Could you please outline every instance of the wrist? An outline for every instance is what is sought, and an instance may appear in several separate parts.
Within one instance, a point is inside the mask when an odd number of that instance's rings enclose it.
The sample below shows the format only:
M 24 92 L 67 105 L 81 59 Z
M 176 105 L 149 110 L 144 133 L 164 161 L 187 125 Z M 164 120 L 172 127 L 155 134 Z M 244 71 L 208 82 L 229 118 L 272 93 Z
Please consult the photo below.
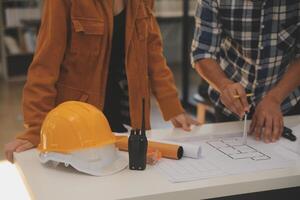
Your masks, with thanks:
M 283 101 L 284 100 L 282 96 L 277 93 L 277 95 L 275 92 L 271 91 L 266 95 L 266 97 L 276 104 L 280 106 Z

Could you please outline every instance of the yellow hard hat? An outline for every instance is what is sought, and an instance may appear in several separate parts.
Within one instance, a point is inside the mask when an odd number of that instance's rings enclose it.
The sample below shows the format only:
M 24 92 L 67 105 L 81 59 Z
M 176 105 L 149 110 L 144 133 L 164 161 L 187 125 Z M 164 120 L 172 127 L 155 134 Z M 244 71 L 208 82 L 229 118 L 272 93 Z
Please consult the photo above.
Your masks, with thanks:
M 64 163 L 66 167 L 70 165 L 78 171 L 97 176 L 103 176 L 116 173 L 126 168 L 128 164 L 128 159 L 125 155 L 118 152 L 115 145 L 116 139 L 115 135 L 113 134 L 106 118 L 102 112 L 93 106 L 86 103 L 73 101 L 69 101 L 61 104 L 51 111 L 49 112 L 44 121 L 41 130 L 41 141 L 38 149 L 40 150 L 39 159 L 43 164 L 50 162 L 55 165 L 62 163 Z
M 50 152 L 69 153 L 75 151 L 82 150 L 87 148 L 100 147 L 106 145 L 112 144 L 116 142 L 116 138 L 112 132 L 108 122 L 106 118 L 102 112 L 95 107 L 89 104 L 81 102 L 73 101 L 69 101 L 59 105 L 54 109 L 48 113 L 42 125 L 41 132 L 41 139 L 40 144 L 38 148 L 41 152 Z

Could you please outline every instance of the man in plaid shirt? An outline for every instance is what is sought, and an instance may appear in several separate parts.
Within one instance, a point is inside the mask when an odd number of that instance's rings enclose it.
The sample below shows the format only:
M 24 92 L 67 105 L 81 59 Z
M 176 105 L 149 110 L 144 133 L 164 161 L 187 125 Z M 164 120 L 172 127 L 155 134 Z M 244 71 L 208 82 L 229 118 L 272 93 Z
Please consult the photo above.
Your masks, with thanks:
M 283 129 L 283 115 L 294 113 L 300 108 L 300 31 L 300 0 L 199 0 L 195 19 L 196 25 L 194 40 L 192 46 L 192 63 L 197 72 L 210 84 L 209 95 L 216 108 L 217 112 L 224 118 L 228 120 L 243 118 L 245 112 L 249 112 L 252 119 L 250 133 L 254 134 L 256 139 L 263 139 L 266 143 L 278 141 Z M 247 98 L 247 93 L 254 93 L 251 97 Z M 241 98 L 234 98 L 237 94 Z

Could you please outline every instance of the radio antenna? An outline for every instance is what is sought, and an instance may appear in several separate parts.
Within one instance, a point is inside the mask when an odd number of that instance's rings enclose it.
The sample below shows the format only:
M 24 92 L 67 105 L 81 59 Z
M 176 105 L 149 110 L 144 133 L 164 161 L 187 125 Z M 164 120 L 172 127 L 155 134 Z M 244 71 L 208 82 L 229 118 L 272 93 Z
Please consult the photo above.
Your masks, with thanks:
M 145 100 L 143 97 L 142 102 L 142 123 L 141 130 L 142 134 L 145 134 Z

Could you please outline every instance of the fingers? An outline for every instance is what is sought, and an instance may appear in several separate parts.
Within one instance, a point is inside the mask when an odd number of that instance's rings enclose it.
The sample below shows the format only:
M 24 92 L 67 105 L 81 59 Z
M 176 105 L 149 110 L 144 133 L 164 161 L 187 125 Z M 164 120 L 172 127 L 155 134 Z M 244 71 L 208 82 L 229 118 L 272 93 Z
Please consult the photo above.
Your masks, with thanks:
M 190 123 L 186 120 L 185 120 L 181 122 L 182 127 L 180 127 L 184 130 L 189 132 L 190 130 L 191 132 L 191 127 L 190 129 L 191 124 L 188 124 Z
M 188 122 L 190 125 L 194 125 L 198 126 L 201 125 L 200 122 L 199 122 L 196 120 L 190 117 L 188 117 Z
M 249 111 L 249 105 L 247 101 L 247 98 L 246 93 L 243 87 L 238 83 L 237 83 L 230 85 L 230 86 L 221 92 L 221 96 L 220 97 L 223 104 L 231 111 L 237 115 L 241 118 L 244 116 L 244 113 Z M 234 97 L 236 96 L 240 97 L 238 98 Z
M 256 140 L 260 140 L 261 138 L 262 131 L 264 124 L 264 117 L 259 117 L 256 122 L 256 124 L 254 128 L 254 136 Z
M 263 139 L 265 143 L 276 142 L 282 134 L 284 126 L 282 112 L 280 107 L 280 103 L 274 101 L 272 97 L 270 97 L 267 95 L 259 102 L 255 109 L 255 111 L 250 128 L 250 132 L 254 134 L 255 139 L 259 140 Z
M 185 131 L 189 131 L 187 132 L 191 131 L 190 124 L 186 122 L 172 121 L 174 122 L 172 122 L 175 128 L 181 128 Z
M 256 115 L 254 115 L 251 122 L 250 127 L 249 133 L 251 136 L 254 132 L 256 125 L 256 120 L 257 122 Z
M 274 118 L 273 119 L 270 115 L 269 118 L 266 119 L 265 130 L 264 134 L 265 142 L 267 143 L 272 142 L 276 142 L 280 138 L 283 131 L 283 122 L 282 118 L 278 117 Z
M 258 120 L 254 115 L 250 128 L 250 132 L 255 134 L 254 135 L 255 139 L 258 140 L 263 139 L 265 143 L 276 142 L 280 138 L 283 131 L 284 124 L 283 123 L 283 119 L 279 117 L 275 118 L 271 116 L 261 116 Z
M 13 153 L 19 148 L 20 148 L 19 150 L 18 152 L 20 152 L 34 147 L 31 143 L 25 140 L 17 140 L 19 139 L 15 140 L 5 145 L 4 150 L 6 159 L 12 163 L 13 163 Z M 21 148 L 19 147 L 23 147 Z
M 13 150 L 13 151 L 19 146 L 24 144 L 28 142 L 29 141 L 23 140 L 15 140 L 5 145 L 5 151 L 9 151 Z
M 272 142 L 276 142 L 279 138 L 280 132 L 281 127 L 280 129 L 281 123 L 279 118 L 275 118 L 274 120 L 273 118 L 273 131 L 272 138 Z
M 33 148 L 33 145 L 29 142 L 26 143 L 20 146 L 16 149 L 16 152 L 22 152 L 27 150 Z
M 25 144 L 26 141 L 20 140 L 19 141 L 17 140 L 14 141 L 9 143 L 5 145 L 4 150 L 6 159 L 10 162 L 13 163 L 13 153 L 18 146 L 24 144 Z
M 274 119 L 273 128 L 272 142 L 276 142 L 281 136 L 283 132 L 284 125 L 282 117 L 279 117 Z
M 240 118 L 243 118 L 245 112 L 240 100 L 237 98 L 236 97 L 233 101 L 234 106 L 236 109 L 237 110 L 237 114 L 238 114 Z
M 5 147 L 5 156 L 8 161 L 12 163 L 13 163 L 13 152 L 14 152 L 16 147 L 15 146 L 11 146 L 7 145 Z
M 239 99 L 242 104 L 242 105 L 244 112 L 249 112 L 249 105 L 247 100 L 247 96 L 245 90 L 241 87 L 237 87 L 236 89 L 237 93 L 240 97 Z
M 232 112 L 241 117 L 241 115 L 240 108 L 236 102 L 240 101 L 239 100 L 234 98 L 233 95 L 235 94 L 231 93 L 224 93 L 222 97 L 221 95 L 221 100 L 224 105 Z
M 172 122 L 175 128 L 182 128 L 184 130 L 190 132 L 188 131 L 192 131 L 191 130 L 190 126 L 192 125 L 191 120 L 193 120 L 184 114 L 181 115 L 176 118 L 172 120 Z
M 174 119 L 175 120 L 171 120 L 172 123 L 175 128 L 180 128 L 181 126 L 181 125 L 178 121 Z
M 266 143 L 270 143 L 272 138 L 272 132 L 273 122 L 272 118 L 268 117 L 265 120 L 265 122 L 263 134 L 264 142 Z
M 5 152 L 6 159 L 10 162 L 13 163 L 14 162 L 13 157 L 13 151 L 9 151 Z
M 280 129 L 279 134 L 277 140 L 282 136 L 284 128 L 284 124 L 283 119 L 281 116 L 280 123 Z
M 185 124 L 185 128 L 182 128 L 187 131 L 191 131 L 191 126 L 194 125 L 199 126 L 200 124 L 198 121 L 185 114 L 185 117 L 183 121 L 183 124 Z

